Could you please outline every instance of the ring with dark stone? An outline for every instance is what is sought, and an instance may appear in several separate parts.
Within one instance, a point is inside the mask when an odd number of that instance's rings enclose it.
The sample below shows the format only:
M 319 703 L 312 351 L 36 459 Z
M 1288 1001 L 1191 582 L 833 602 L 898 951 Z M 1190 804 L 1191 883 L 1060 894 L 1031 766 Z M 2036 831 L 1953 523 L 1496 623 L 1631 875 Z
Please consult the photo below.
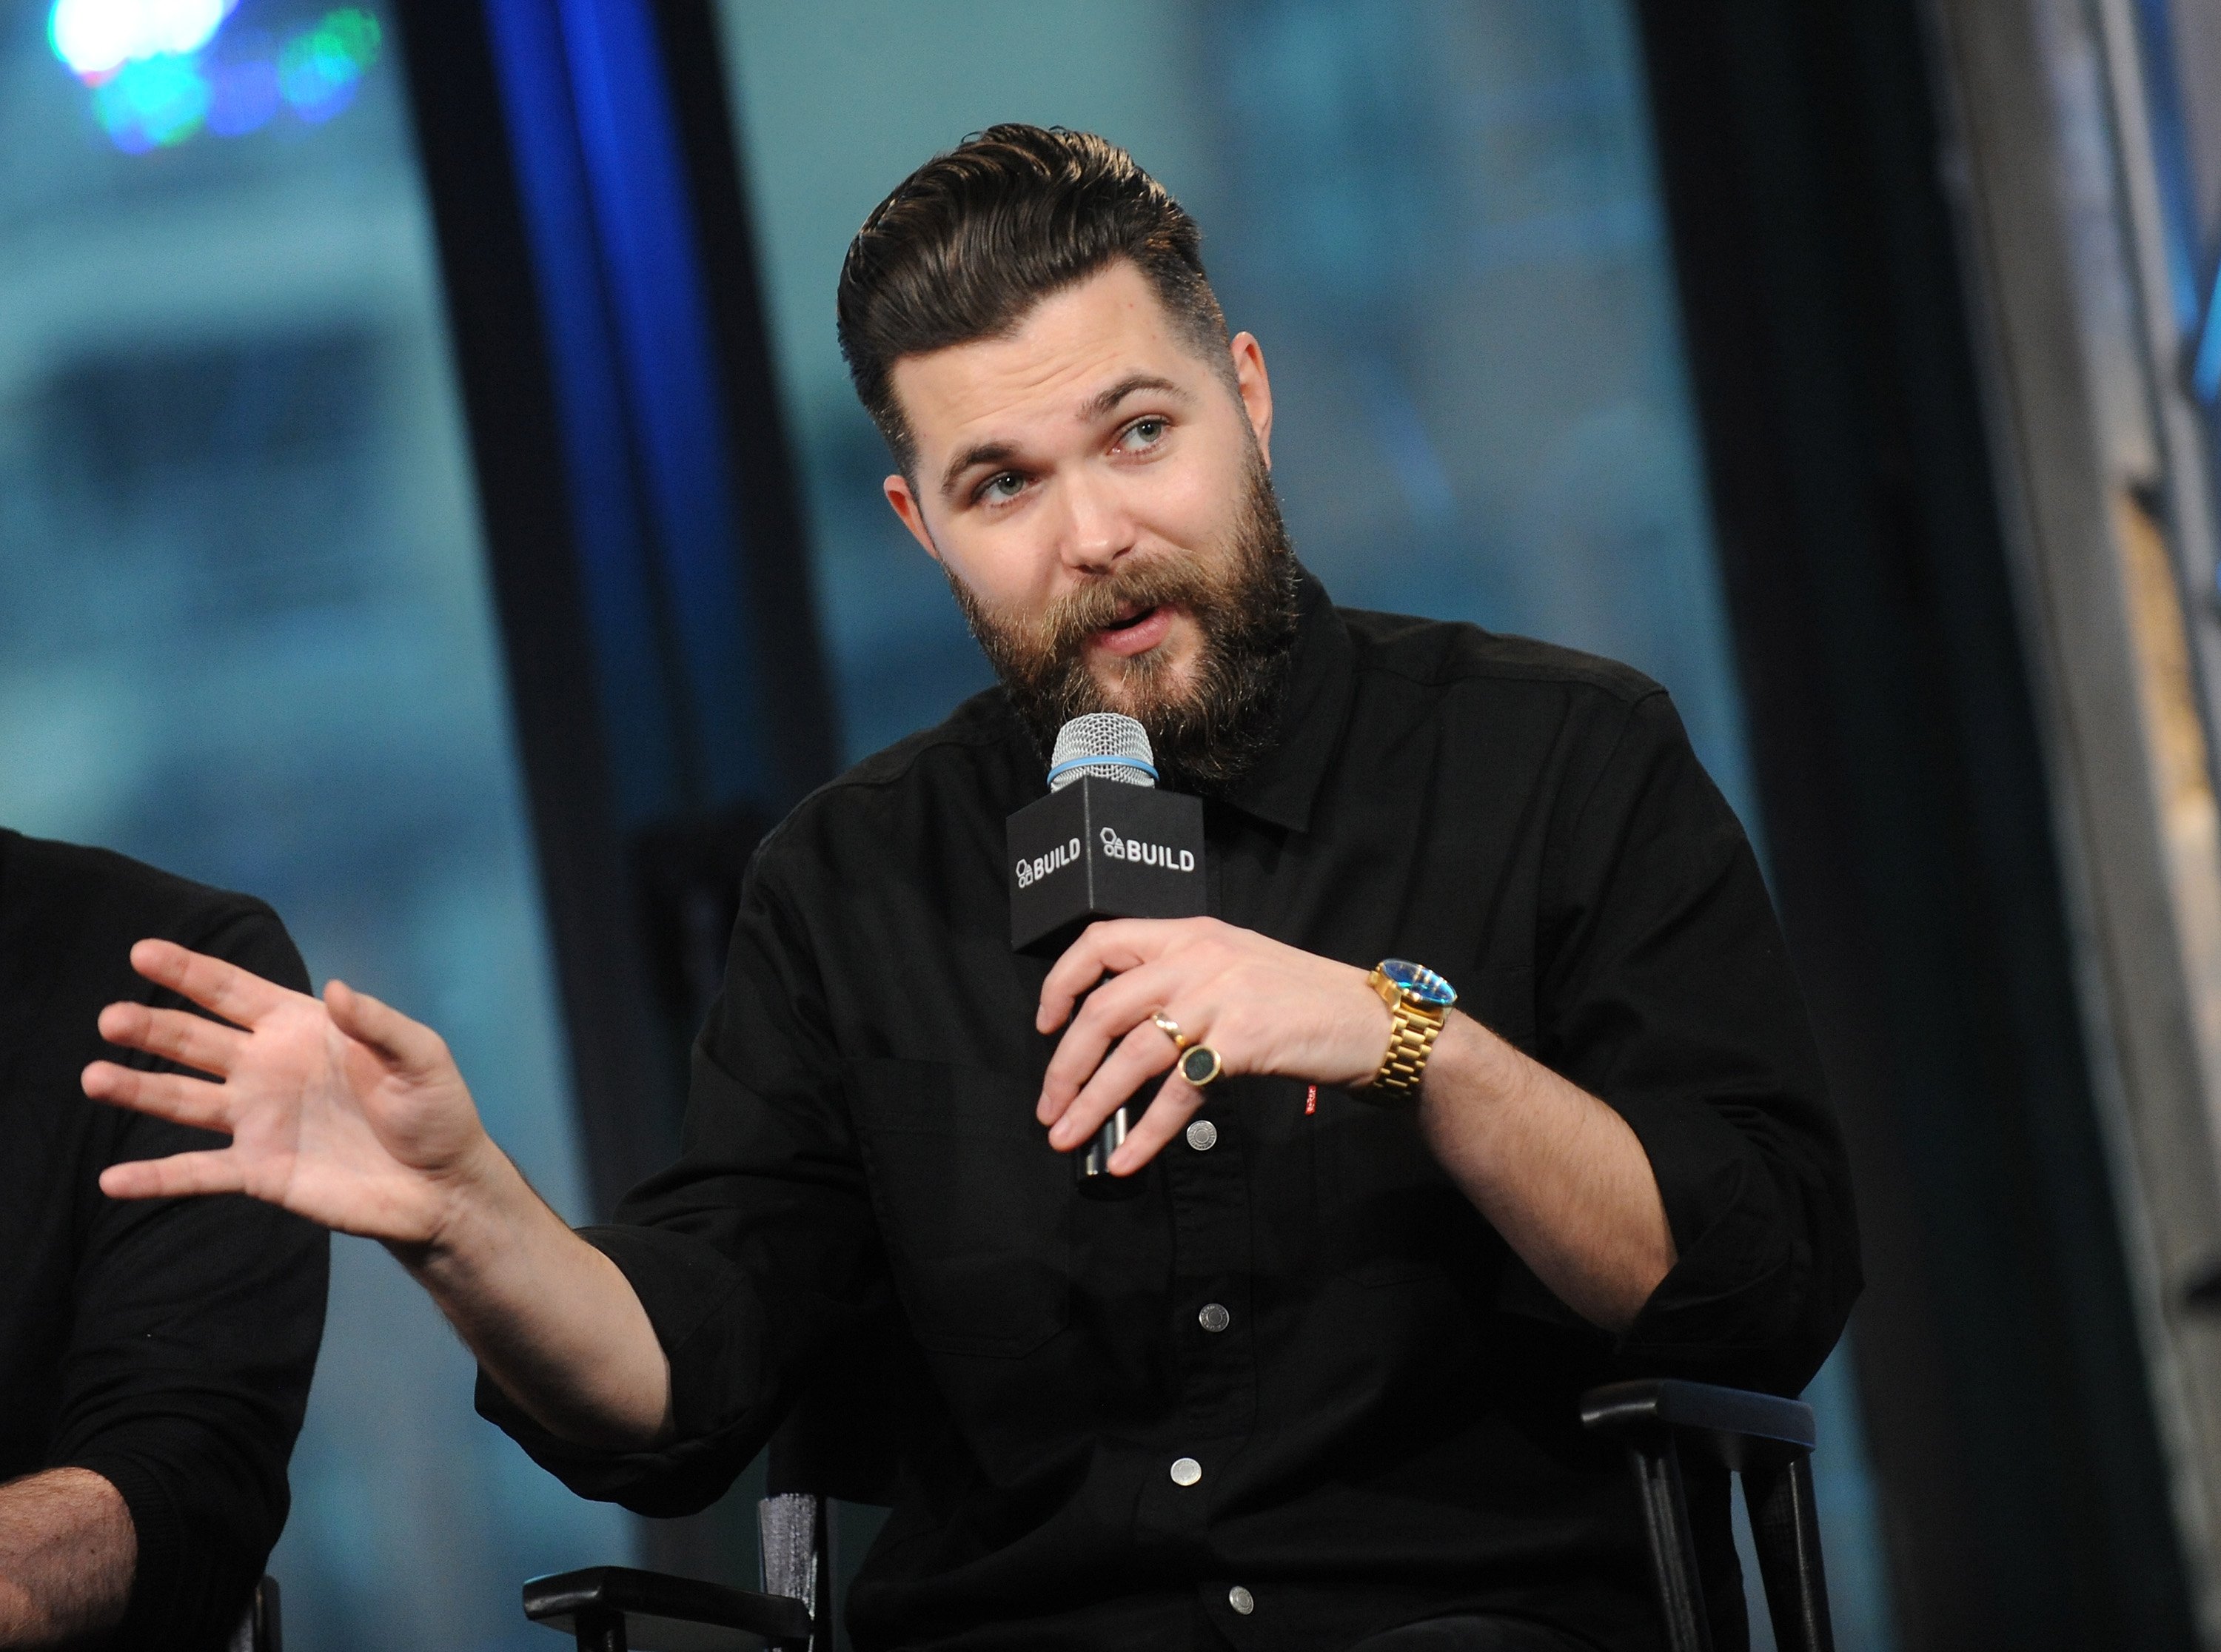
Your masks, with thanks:
M 1207 1044 L 1195 1044 L 1187 1047 L 1179 1057 L 1176 1069 L 1182 1079 L 1192 1087 L 1200 1089 L 1217 1081 L 1223 1073 L 1223 1065 L 1217 1051 Z

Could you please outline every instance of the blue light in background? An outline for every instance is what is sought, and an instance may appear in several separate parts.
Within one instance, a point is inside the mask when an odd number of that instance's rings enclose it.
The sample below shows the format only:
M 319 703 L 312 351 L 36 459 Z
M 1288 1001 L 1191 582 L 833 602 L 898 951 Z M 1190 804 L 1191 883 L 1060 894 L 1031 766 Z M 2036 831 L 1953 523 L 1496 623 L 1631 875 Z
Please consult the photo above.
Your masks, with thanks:
M 348 107 L 383 49 L 383 31 L 377 18 L 360 6 L 338 9 L 277 39 L 260 30 L 223 30 L 241 0 L 54 0 L 47 33 L 54 55 L 91 89 L 95 118 L 117 148 L 134 154 L 177 146 L 204 130 L 222 137 L 239 137 L 266 127 L 283 107 L 307 125 L 322 124 Z
M 377 20 L 363 10 L 351 9 L 330 13 L 316 27 L 287 39 L 277 59 L 277 80 L 282 99 L 300 118 L 316 124 L 330 118 L 352 103 L 365 72 L 377 59 L 382 43 L 382 32 Z
M 208 129 L 222 137 L 241 136 L 266 126 L 280 107 L 279 77 L 276 47 L 268 35 L 258 31 L 234 31 L 227 34 L 216 59 L 210 66 L 211 99 L 208 117 Z
M 196 58 L 160 54 L 127 62 L 93 89 L 94 106 L 101 124 L 116 146 L 128 153 L 140 153 L 182 142 L 203 125 L 210 106 L 210 87 Z
M 2209 301 L 2193 362 L 2191 384 L 2199 401 L 2211 406 L 2221 394 L 2221 277 L 2218 277 Z

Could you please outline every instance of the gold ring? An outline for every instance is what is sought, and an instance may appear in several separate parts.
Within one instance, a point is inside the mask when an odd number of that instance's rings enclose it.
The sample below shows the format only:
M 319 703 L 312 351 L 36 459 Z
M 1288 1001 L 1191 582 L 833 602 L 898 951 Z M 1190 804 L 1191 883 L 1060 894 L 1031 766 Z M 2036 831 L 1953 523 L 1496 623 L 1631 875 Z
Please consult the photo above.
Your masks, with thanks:
M 1194 1042 L 1184 1035 L 1176 1023 L 1161 1011 L 1151 1015 L 1153 1022 L 1173 1043 L 1177 1050 L 1185 1051 Z
M 1192 1088 L 1203 1089 L 1223 1075 L 1223 1064 L 1217 1051 L 1209 1045 L 1197 1043 L 1185 1049 L 1175 1066 L 1179 1076 Z

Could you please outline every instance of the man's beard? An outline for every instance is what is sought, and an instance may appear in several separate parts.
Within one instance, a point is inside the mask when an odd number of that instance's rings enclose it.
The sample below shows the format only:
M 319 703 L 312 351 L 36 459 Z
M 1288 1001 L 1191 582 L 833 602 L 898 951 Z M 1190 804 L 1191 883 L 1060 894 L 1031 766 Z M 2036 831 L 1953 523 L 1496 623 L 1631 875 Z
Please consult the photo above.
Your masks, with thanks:
M 1110 573 L 1060 599 L 1037 620 L 1008 620 L 992 612 L 951 572 L 948 582 L 971 629 L 1044 754 L 1066 721 L 1086 713 L 1117 712 L 1134 717 L 1148 731 L 1159 770 L 1170 784 L 1197 792 L 1218 789 L 1248 770 L 1273 742 L 1297 625 L 1297 566 L 1267 473 L 1253 452 L 1242 509 L 1220 556 L 1161 555 L 1119 562 Z M 1107 661 L 1111 683 L 1100 683 L 1085 659 L 1092 633 L 1159 605 L 1174 605 L 1192 615 L 1202 634 L 1185 684 L 1175 678 L 1160 648 Z

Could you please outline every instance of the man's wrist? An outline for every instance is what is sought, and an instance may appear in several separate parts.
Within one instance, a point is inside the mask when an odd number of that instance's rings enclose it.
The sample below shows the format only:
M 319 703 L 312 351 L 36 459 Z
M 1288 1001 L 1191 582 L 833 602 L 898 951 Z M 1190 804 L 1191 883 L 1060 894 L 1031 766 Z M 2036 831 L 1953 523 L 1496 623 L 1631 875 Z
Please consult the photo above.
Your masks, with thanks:
M 1359 1047 L 1364 1053 L 1357 1059 L 1366 1063 L 1341 1087 L 1354 1093 L 1369 1088 L 1375 1081 L 1394 1028 L 1392 1013 L 1374 989 L 1366 971 L 1354 970 L 1354 991 L 1361 994 L 1365 1007 L 1357 1017 L 1367 1031 Z
M 1434 1048 L 1458 994 L 1449 982 L 1431 969 L 1403 959 L 1382 959 L 1366 977 L 1367 986 L 1387 1012 L 1389 1025 L 1384 1050 L 1366 1088 L 1371 1093 L 1367 1098 L 1380 1105 L 1416 1106 Z
M 541 1214 L 556 1220 L 513 1163 L 484 1131 L 455 1168 L 435 1181 L 435 1197 L 440 1212 L 432 1232 L 424 1241 L 389 1244 L 387 1247 L 413 1275 L 440 1296 L 446 1289 L 482 1274 L 492 1260 L 514 1246 L 522 1230 Z
M 28 1475 L 0 1486 L 0 1644 L 70 1643 L 114 1628 L 125 1616 L 138 1560 L 139 1540 L 127 1502 L 112 1480 L 91 1468 L 68 1465 Z

